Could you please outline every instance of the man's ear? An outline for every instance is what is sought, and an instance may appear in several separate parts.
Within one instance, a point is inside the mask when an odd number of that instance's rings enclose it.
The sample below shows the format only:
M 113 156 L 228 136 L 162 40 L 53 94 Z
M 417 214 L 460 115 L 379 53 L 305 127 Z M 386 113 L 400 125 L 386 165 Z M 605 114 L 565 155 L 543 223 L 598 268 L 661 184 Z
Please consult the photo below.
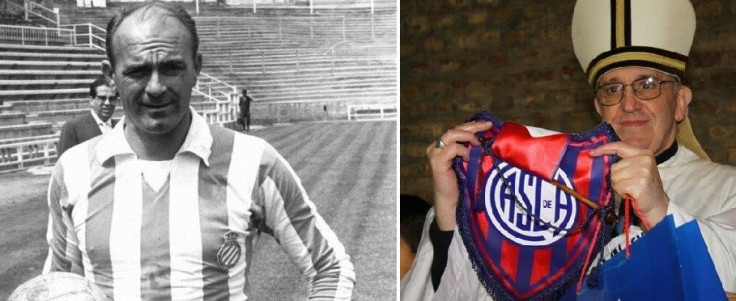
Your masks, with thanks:
M 600 117 L 601 116 L 602 118 L 602 110 L 601 106 L 598 101 L 594 98 L 593 101 L 594 105 L 596 110 Z
M 692 92 L 690 88 L 686 86 L 681 85 L 678 91 L 676 103 L 675 116 L 675 121 L 679 123 L 684 120 L 687 115 L 689 105 L 692 99 Z
M 194 66 L 197 77 L 199 75 L 202 67 L 202 60 L 203 62 L 202 54 L 198 52 L 194 59 Z
M 112 66 L 109 61 L 105 59 L 106 60 L 102 60 L 101 64 L 101 68 L 102 74 L 106 79 L 112 89 L 115 90 L 114 74 L 114 70 Z

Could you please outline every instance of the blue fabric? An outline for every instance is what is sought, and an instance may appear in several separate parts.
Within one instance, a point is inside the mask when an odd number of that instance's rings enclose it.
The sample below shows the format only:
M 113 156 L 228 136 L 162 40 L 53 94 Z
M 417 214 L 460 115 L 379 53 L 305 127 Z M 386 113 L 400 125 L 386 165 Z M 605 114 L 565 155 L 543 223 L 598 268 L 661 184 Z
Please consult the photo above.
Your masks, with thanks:
M 580 301 L 597 300 L 669 300 L 673 301 L 718 300 L 727 300 L 696 221 L 692 221 L 675 229 L 672 217 L 668 216 L 631 245 L 631 257 L 627 258 L 624 252 L 620 252 L 602 265 L 597 271 L 599 279 L 597 287 L 584 286 L 579 295 L 571 290 L 561 300 L 576 300 Z

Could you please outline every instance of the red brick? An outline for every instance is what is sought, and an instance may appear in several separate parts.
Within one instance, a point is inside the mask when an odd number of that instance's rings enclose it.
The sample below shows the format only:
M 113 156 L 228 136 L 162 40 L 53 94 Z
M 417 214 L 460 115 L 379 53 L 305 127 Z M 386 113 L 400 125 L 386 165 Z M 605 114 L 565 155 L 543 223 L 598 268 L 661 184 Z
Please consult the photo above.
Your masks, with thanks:
M 468 5 L 468 0 L 450 0 L 448 1 L 451 6 L 458 7 L 464 7 Z
M 424 46 L 426 50 L 431 51 L 439 52 L 444 50 L 445 48 L 445 41 L 440 40 L 434 37 L 430 37 L 424 42 Z
M 697 67 L 711 67 L 719 65 L 722 63 L 723 55 L 722 51 L 700 51 L 693 53 L 691 53 L 690 58 L 689 65 Z
M 401 43 L 400 50 L 400 55 L 401 57 L 408 56 L 415 54 L 417 49 L 415 48 L 417 47 L 412 44 L 406 43 Z
M 482 32 L 480 36 L 480 42 L 485 45 L 493 45 L 498 44 L 502 41 L 501 36 L 502 38 L 501 32 L 498 30 L 489 30 Z
M 459 49 L 466 50 L 476 48 L 478 44 L 477 37 L 476 35 L 471 33 L 471 34 L 464 35 L 460 35 L 455 38 L 455 43 L 458 48 Z
M 468 23 L 472 26 L 473 25 L 477 25 L 485 23 L 486 19 L 488 15 L 488 12 L 484 10 L 480 10 L 476 11 L 471 11 L 467 16 Z
M 451 14 L 445 14 L 438 16 L 434 16 L 433 20 L 432 21 L 434 25 L 437 29 L 441 29 L 455 25 L 456 21 L 456 16 Z
M 444 72 L 450 72 L 455 71 L 460 67 L 460 63 L 458 59 L 452 58 L 443 58 L 438 60 L 439 71 Z
M 408 34 L 416 35 L 420 35 L 428 32 L 430 27 L 430 23 L 427 17 L 423 16 L 412 16 L 405 20 L 406 24 L 405 28 L 401 28 L 406 30 Z
M 723 10 L 723 5 L 721 1 L 704 1 L 694 7 L 698 18 L 711 18 L 720 16 Z
M 731 165 L 736 165 L 736 148 L 729 148 L 731 149 L 727 149 L 726 151 L 728 155 L 728 163 Z

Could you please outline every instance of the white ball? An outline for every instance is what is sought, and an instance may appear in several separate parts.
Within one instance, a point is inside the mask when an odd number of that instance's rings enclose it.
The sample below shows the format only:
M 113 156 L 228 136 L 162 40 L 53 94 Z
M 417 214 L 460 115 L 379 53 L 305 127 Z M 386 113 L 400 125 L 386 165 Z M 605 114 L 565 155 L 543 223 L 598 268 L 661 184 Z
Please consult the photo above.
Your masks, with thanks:
M 108 300 L 107 296 L 98 286 L 79 275 L 65 272 L 52 272 L 46 274 L 40 275 L 25 282 L 15 289 L 8 299 L 8 301 L 45 301 L 49 300 L 58 301 L 70 301 L 74 300 L 97 301 Z

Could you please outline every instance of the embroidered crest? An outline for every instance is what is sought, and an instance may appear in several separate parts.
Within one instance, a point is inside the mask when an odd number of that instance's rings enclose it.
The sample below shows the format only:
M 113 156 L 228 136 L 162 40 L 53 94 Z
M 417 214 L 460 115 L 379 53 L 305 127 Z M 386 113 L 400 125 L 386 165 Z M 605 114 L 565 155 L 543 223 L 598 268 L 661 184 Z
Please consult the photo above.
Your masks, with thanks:
M 603 221 L 607 214 L 613 212 L 613 193 L 610 186 L 610 167 L 618 158 L 613 156 L 590 157 L 587 152 L 601 145 L 619 140 L 610 125 L 603 123 L 583 134 L 562 134 L 505 122 L 487 113 L 480 113 L 470 120 L 488 120 L 494 123 L 492 129 L 476 134 L 483 141 L 481 146 L 466 145 L 470 150 L 470 161 L 464 162 L 458 158 L 454 165 L 460 185 L 460 197 L 457 213 L 458 226 L 470 259 L 481 283 L 495 300 L 540 300 L 559 299 L 579 278 L 586 262 L 610 239 L 611 226 Z M 573 190 L 593 204 L 594 208 L 581 202 L 558 186 Z
M 218 265 L 224 269 L 228 269 L 232 267 L 237 263 L 240 258 L 242 251 L 240 246 L 237 240 L 241 236 L 236 232 L 232 231 L 228 231 L 223 237 L 224 241 L 217 253 L 217 257 Z

